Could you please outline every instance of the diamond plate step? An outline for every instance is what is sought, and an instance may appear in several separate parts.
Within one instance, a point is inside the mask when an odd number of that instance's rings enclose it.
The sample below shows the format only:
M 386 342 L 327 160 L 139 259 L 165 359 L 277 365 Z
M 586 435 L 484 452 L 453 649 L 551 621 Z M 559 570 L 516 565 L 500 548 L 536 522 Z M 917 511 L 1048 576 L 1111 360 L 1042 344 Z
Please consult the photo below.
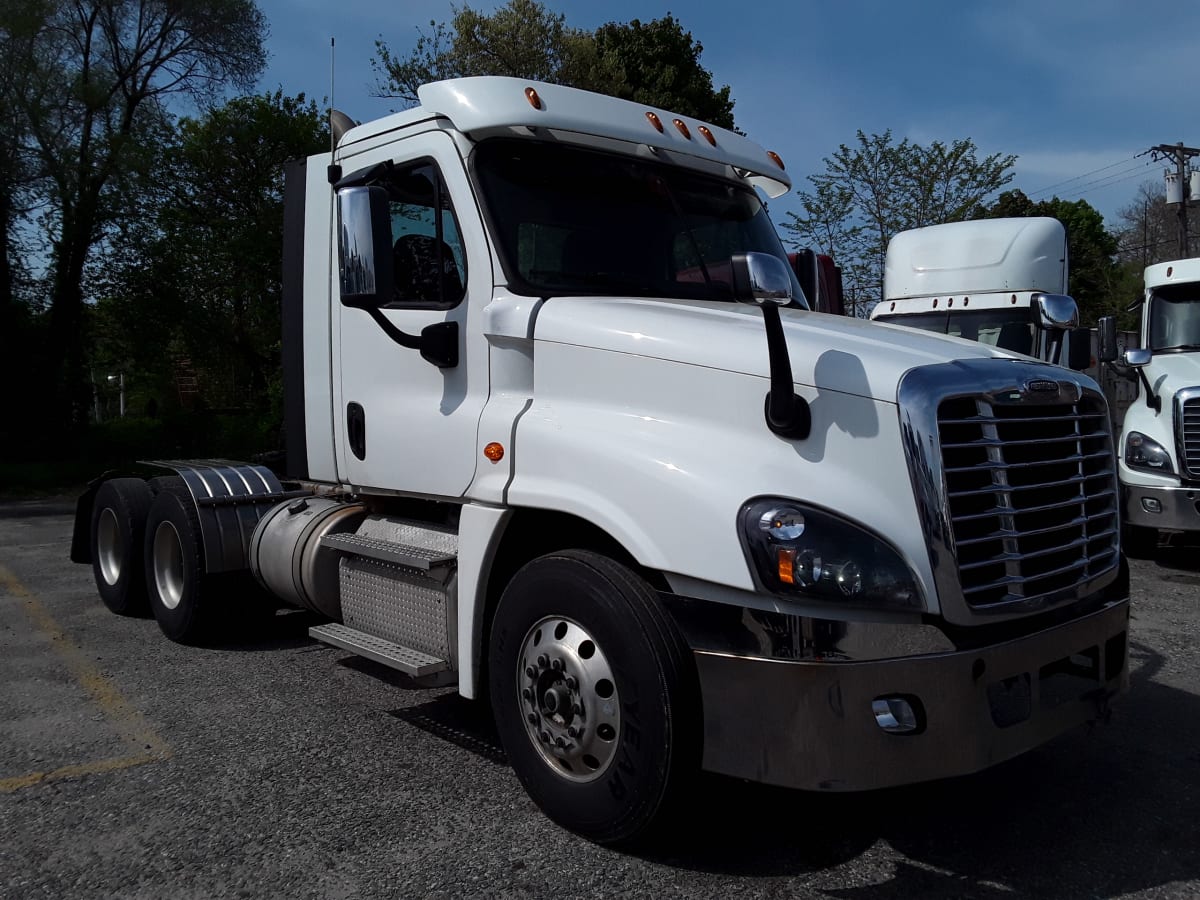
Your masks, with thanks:
M 344 625 L 330 624 L 309 627 L 309 637 L 365 657 L 416 678 L 426 677 L 449 669 L 447 661 L 373 636 Z
M 428 571 L 455 562 L 456 554 L 448 551 L 402 544 L 358 534 L 341 533 L 326 535 L 321 538 L 320 545 L 359 556 L 396 564 L 424 571 Z

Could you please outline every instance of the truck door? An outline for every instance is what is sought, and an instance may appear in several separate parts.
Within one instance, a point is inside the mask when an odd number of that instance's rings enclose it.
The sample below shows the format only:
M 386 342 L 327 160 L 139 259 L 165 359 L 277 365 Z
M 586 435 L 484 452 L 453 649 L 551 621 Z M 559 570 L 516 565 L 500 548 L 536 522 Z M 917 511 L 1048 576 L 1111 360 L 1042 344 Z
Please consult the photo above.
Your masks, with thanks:
M 353 486 L 449 497 L 462 496 L 473 479 L 478 453 L 475 442 L 478 420 L 489 389 L 486 342 L 470 339 L 492 286 L 490 254 L 469 183 L 454 143 L 443 133 L 415 135 L 346 160 L 358 171 L 379 165 L 371 183 L 388 189 L 395 278 L 394 299 L 380 311 L 392 327 L 413 336 L 437 322 L 457 322 L 458 361 L 453 367 L 439 368 L 416 351 L 399 345 L 366 311 L 340 305 L 337 281 L 333 284 L 335 439 L 339 476 Z

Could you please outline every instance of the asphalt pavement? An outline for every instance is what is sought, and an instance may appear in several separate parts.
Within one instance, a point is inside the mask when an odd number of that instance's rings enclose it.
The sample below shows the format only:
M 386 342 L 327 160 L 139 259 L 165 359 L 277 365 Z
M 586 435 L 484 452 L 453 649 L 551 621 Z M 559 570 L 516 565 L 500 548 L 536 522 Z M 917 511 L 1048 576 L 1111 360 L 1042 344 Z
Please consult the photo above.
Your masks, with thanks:
M 831 897 L 876 900 L 905 897 L 1198 897 L 1200 881 L 1200 547 L 1164 548 L 1155 560 L 1133 562 L 1132 688 L 1107 723 L 1075 732 L 1022 757 L 973 777 L 860 795 L 815 795 L 706 776 L 698 783 L 694 815 L 647 849 L 631 852 L 600 848 L 554 826 L 528 800 L 498 746 L 486 711 L 446 689 L 422 690 L 395 673 L 307 639 L 308 614 L 288 611 L 229 623 L 237 641 L 204 648 L 178 646 L 163 638 L 154 621 L 110 615 L 95 594 L 90 568 L 67 562 L 72 516 L 64 503 L 0 504 L 0 898 L 401 897 Z

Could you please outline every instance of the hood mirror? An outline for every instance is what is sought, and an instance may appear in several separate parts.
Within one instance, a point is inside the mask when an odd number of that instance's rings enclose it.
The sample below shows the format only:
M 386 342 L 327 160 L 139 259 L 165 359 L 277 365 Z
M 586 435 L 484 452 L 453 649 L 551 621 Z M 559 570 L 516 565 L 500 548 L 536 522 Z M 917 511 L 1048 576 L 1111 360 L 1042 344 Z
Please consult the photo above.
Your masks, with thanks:
M 734 297 L 738 302 L 763 306 L 770 304 L 780 306 L 788 305 L 793 299 L 791 274 L 786 264 L 778 258 L 766 253 L 751 252 L 733 256 L 732 276 Z
M 1078 307 L 1075 300 L 1068 295 L 1035 293 L 1032 298 L 1034 314 L 1037 323 L 1042 329 L 1057 330 L 1063 330 L 1077 327 L 1079 323 Z

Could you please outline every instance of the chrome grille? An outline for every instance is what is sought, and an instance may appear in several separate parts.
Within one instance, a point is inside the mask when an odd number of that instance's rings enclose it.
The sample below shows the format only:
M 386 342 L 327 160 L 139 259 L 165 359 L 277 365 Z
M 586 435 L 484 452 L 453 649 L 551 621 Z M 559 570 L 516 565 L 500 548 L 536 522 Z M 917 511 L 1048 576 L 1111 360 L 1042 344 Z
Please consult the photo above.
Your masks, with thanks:
M 1014 392 L 952 397 L 941 400 L 937 408 L 937 430 L 942 456 L 948 536 L 956 561 L 963 599 L 972 610 L 1000 606 L 1062 593 L 1115 568 L 1118 561 L 1118 505 L 1114 457 L 1106 406 L 1101 396 L 1085 393 L 1072 403 L 1062 392 L 1050 402 L 1030 401 Z
M 1179 404 L 1177 420 L 1179 424 L 1179 453 L 1184 473 L 1191 478 L 1200 478 L 1200 388 L 1193 388 L 1179 393 Z

